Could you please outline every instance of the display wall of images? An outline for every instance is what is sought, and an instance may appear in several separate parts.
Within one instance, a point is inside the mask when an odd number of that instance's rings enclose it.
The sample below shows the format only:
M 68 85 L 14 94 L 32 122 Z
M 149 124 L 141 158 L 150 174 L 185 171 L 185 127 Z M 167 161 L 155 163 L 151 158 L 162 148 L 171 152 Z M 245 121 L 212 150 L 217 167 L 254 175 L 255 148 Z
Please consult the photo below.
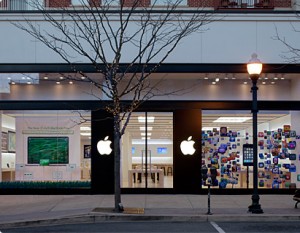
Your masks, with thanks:
M 300 136 L 296 134 L 296 131 L 291 129 L 290 125 L 284 125 L 283 127 L 275 131 L 266 131 L 258 133 L 258 181 L 259 187 L 272 188 L 291 188 L 289 187 L 297 185 L 291 181 L 291 177 L 297 175 L 296 163 L 299 159 L 299 155 L 297 155 L 297 142 L 299 142 Z M 296 182 L 297 180 L 293 181 Z
M 212 186 L 223 188 L 248 188 L 247 173 L 248 166 L 253 166 L 251 154 L 253 150 L 249 141 L 249 136 L 247 132 L 241 136 L 239 132 L 227 131 L 227 127 L 221 127 L 220 130 L 215 129 L 207 131 L 202 131 L 202 173 L 203 185 L 207 185 L 207 177 Z M 258 133 L 258 184 L 260 188 L 288 188 L 296 186 L 295 182 L 300 181 L 300 175 L 297 174 L 296 162 L 300 160 L 300 156 L 297 152 L 297 143 L 300 139 L 300 136 L 296 134 L 296 131 L 291 129 L 290 125 L 284 125 L 283 127 L 273 131 L 266 130 Z M 295 177 L 294 182 L 292 182 L 292 177 Z
M 214 186 L 218 186 L 221 188 L 227 188 L 230 184 L 232 188 L 239 183 L 239 173 L 241 170 L 241 159 L 240 157 L 243 143 L 245 138 L 242 138 L 238 132 L 228 131 L 226 127 L 221 127 L 220 130 L 214 129 L 210 131 L 202 131 L 202 170 L 203 186 L 207 182 L 206 175 L 211 178 L 210 183 Z

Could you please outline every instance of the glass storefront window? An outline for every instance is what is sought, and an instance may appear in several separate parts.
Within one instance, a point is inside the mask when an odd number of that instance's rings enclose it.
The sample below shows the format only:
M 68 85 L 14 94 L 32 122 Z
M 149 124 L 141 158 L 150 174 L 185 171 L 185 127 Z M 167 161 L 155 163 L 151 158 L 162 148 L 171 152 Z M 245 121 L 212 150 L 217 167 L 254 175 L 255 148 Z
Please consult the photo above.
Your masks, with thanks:
M 27 111 L 2 111 L 1 118 L 1 127 L 2 131 L 1 136 L 2 147 L 1 154 L 1 161 L 0 188 L 63 188 L 67 187 L 72 188 L 90 188 L 91 154 L 91 141 L 90 112 L 82 111 Z M 85 118 L 84 122 L 81 118 Z
M 122 139 L 122 187 L 137 188 L 173 188 L 173 113 L 146 112 L 148 113 L 142 113 L 134 113 L 131 118 L 125 134 Z
M 205 188 L 206 177 L 210 177 L 215 188 L 252 188 L 253 175 L 252 174 L 253 165 L 248 166 L 247 162 L 251 162 L 251 153 L 249 158 L 247 154 L 247 149 L 252 143 L 252 115 L 247 111 L 203 111 L 202 127 L 202 166 L 203 188 Z M 260 111 L 258 115 L 258 180 L 259 188 L 289 188 L 299 186 L 300 179 L 296 172 L 299 161 L 300 128 L 298 125 L 300 113 L 295 111 Z

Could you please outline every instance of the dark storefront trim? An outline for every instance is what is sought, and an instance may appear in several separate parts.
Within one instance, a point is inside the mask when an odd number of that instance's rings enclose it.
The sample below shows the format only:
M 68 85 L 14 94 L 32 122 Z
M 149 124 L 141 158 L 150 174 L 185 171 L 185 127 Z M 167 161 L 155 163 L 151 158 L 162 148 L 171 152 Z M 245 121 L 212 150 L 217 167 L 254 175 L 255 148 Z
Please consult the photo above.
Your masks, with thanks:
M 18 64 L 14 63 L 7 63 L 5 64 L 0 64 L 0 73 L 74 73 L 78 71 L 85 73 L 95 73 L 97 69 L 93 65 L 84 63 L 65 64 L 63 63 L 22 63 Z M 233 63 L 229 64 L 211 63 L 164 63 L 158 67 L 155 73 L 247 73 L 247 71 L 245 63 Z M 264 73 L 300 73 L 300 66 L 296 64 L 264 64 Z M 140 67 L 144 67 L 145 64 L 140 64 L 131 66 L 132 71 L 139 72 Z M 119 65 L 121 73 L 123 66 L 128 73 L 128 66 L 131 64 L 123 63 Z M 149 64 L 145 65 L 150 70 L 157 64 Z M 97 68 L 100 69 L 105 69 L 105 66 L 99 64 Z

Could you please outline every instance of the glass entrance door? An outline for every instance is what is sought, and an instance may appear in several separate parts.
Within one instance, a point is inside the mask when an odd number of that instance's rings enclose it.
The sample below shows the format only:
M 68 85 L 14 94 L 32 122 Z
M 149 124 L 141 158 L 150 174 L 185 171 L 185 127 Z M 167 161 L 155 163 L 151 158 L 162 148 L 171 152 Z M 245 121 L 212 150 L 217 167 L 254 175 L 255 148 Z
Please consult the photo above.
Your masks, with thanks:
M 141 112 L 143 113 L 134 113 L 131 118 L 122 141 L 122 187 L 135 188 L 173 188 L 173 113 Z

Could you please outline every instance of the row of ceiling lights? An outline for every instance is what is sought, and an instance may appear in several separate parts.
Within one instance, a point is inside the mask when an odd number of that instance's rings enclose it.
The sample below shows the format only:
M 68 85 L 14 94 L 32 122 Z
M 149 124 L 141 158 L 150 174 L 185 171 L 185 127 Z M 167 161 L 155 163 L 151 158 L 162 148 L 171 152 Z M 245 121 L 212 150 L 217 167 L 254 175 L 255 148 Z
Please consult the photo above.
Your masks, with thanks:
M 215 78 L 211 83 L 211 84 L 216 85 L 220 80 L 220 78 Z M 263 86 L 264 85 L 268 83 L 264 80 L 269 80 L 269 78 L 268 77 L 264 77 L 262 81 Z M 273 80 L 279 80 L 279 79 L 278 77 L 274 77 Z M 272 84 L 276 84 L 276 82 L 274 81 L 269 82 Z M 282 76 L 280 79 L 281 80 L 285 80 L 286 79 Z M 244 81 L 243 84 L 245 84 L 245 85 L 249 83 L 246 81 Z M 206 77 L 203 79 L 207 80 L 210 78 Z M 230 78 L 226 77 L 223 79 L 227 80 Z M 233 77 L 230 79 L 234 80 L 237 78 Z
M 59 80 L 56 81 L 57 86 L 58 85 L 62 83 L 60 82 L 65 79 L 65 78 L 61 76 L 60 78 L 59 76 Z M 71 85 L 74 84 L 74 83 L 71 79 L 68 83 Z M 42 79 L 46 80 L 50 79 L 46 76 Z M 87 77 L 82 76 L 81 79 L 83 80 Z
M 32 78 L 28 77 L 22 77 L 22 80 L 27 81 L 25 82 L 29 85 L 34 83 L 33 82 Z M 6 79 L 10 80 L 10 84 L 14 85 L 18 83 L 19 82 L 17 82 L 11 79 L 13 78 L 9 77 Z M 57 86 L 58 85 L 62 83 L 60 82 L 65 79 L 65 78 L 61 76 L 60 78 L 59 76 L 59 80 L 56 81 Z M 71 79 L 68 83 L 72 85 L 73 83 L 74 85 L 74 83 Z M 50 79 L 46 76 L 42 79 L 47 80 L 48 80 Z M 83 80 L 87 77 L 82 76 L 81 79 Z
M 204 79 L 211 79 L 210 75 L 213 75 L 215 77 L 224 77 L 225 80 L 232 79 L 238 79 L 238 76 L 243 74 L 241 73 L 237 74 L 233 73 L 232 74 L 224 73 L 207 73 L 204 75 Z M 273 79 L 277 80 L 278 79 L 284 79 L 284 75 L 283 73 L 281 74 L 264 73 L 260 75 L 260 78 L 271 79 L 272 79 L 271 77 L 273 76 Z M 247 76 L 249 75 L 245 73 L 244 75 L 246 75 L 247 75 L 246 78 L 250 78 Z
M 26 84 L 31 84 L 33 83 L 31 78 L 29 77 L 22 77 L 23 80 L 27 80 Z M 213 81 L 210 83 L 214 85 L 217 84 L 220 80 L 220 78 L 213 78 Z M 57 85 L 61 84 L 61 81 L 65 79 L 65 78 L 61 76 L 56 82 Z M 285 80 L 285 79 L 282 74 L 282 76 L 280 78 L 276 76 L 272 79 L 275 80 Z M 9 82 L 13 85 L 14 85 L 18 82 L 16 82 L 9 77 L 8 76 L 8 80 L 12 80 Z M 224 80 L 232 79 L 230 80 L 234 80 L 237 78 L 233 76 L 234 77 L 229 78 L 226 76 L 225 75 Z M 207 75 L 206 77 L 205 75 L 204 80 L 208 80 L 212 78 L 208 78 L 208 76 Z M 72 85 L 74 83 L 71 79 L 68 83 Z M 266 76 L 262 79 L 267 80 L 269 80 L 269 78 Z M 50 79 L 46 76 L 42 79 L 46 80 Z M 271 81 L 271 85 L 272 84 L 275 84 L 275 81 Z M 86 78 L 83 76 L 80 78 L 83 80 Z M 266 84 L 266 81 L 262 81 L 262 84 Z M 248 82 L 246 81 L 244 81 L 244 84 L 248 84 Z M 271 77 L 270 79 L 271 80 Z

